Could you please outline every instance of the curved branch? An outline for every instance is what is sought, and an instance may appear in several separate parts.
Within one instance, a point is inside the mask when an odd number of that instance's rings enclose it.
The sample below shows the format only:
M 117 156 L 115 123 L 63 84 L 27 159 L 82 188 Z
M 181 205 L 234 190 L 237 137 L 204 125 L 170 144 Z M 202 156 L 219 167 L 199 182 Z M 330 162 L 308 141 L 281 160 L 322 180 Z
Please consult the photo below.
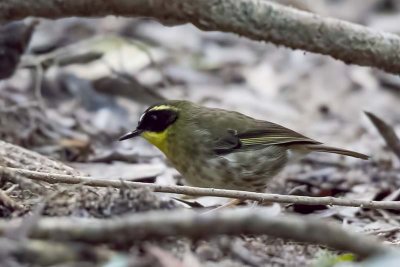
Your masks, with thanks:
M 270 216 L 266 208 L 254 208 L 252 209 L 243 209 L 227 210 L 209 213 L 197 213 L 189 210 L 157 211 L 136 214 L 125 217 L 104 220 L 100 219 L 76 218 L 41 218 L 32 230 L 31 236 L 40 239 L 79 241 L 94 243 L 108 242 L 113 243 L 122 243 L 153 238 L 162 238 L 170 236 L 184 236 L 194 238 L 204 238 L 224 234 L 228 235 L 247 234 L 264 234 L 276 237 L 317 244 L 324 245 L 340 250 L 350 251 L 364 257 L 386 252 L 390 249 L 372 238 L 349 232 L 344 230 L 338 225 L 325 220 L 308 217 L 304 218 L 292 216 Z M 0 221 L 0 234 L 18 226 L 19 220 Z
M 168 186 L 146 183 L 127 181 L 112 180 L 104 178 L 102 179 L 79 176 L 58 174 L 39 172 L 21 169 L 2 167 L 0 165 L 0 176 L 22 176 L 37 181 L 44 181 L 53 184 L 63 183 L 68 184 L 80 184 L 88 186 L 103 187 L 126 188 L 126 187 L 135 188 L 148 188 L 156 192 L 182 194 L 194 196 L 210 196 L 232 198 L 247 200 L 252 200 L 261 202 L 294 203 L 306 205 L 331 205 L 357 207 L 373 209 L 387 209 L 400 210 L 400 202 L 396 201 L 379 201 L 359 200 L 345 199 L 330 197 L 314 197 L 287 195 L 272 194 L 220 189 L 192 187 L 188 186 Z
M 262 0 L 204 0 L 200 1 L 186 0 L 73 0 L 66 1 L 50 0 L 37 0 L 33 1 L 17 0 L 2 0 L 0 4 L 0 17 L 3 21 L 19 19 L 30 16 L 44 17 L 53 19 L 73 16 L 96 17 L 108 15 L 153 17 L 161 21 L 172 21 L 178 23 L 191 23 L 203 30 L 214 31 L 232 32 L 256 40 L 269 42 L 295 49 L 299 49 L 331 56 L 344 62 L 358 65 L 376 67 L 392 73 L 400 73 L 400 38 L 394 34 L 386 33 L 336 19 L 326 18 L 310 13 Z

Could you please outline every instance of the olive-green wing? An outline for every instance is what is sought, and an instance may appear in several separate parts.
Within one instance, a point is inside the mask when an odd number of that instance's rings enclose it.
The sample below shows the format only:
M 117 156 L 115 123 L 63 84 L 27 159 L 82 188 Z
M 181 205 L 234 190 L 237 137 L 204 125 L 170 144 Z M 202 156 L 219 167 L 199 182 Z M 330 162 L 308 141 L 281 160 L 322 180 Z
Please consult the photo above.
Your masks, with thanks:
M 305 144 L 321 144 L 321 143 L 300 134 L 294 131 L 274 123 L 261 121 L 252 128 L 242 130 L 228 129 L 225 136 L 215 141 L 214 151 L 218 154 L 225 154 L 237 151 L 242 151 L 252 149 L 258 149 L 272 145 L 282 145 Z

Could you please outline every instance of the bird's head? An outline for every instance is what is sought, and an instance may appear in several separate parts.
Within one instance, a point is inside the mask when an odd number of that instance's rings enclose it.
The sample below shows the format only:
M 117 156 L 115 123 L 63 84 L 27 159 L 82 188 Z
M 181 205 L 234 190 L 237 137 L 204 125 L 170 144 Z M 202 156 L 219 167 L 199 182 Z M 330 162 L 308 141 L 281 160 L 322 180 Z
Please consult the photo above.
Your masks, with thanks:
M 169 101 L 167 102 L 158 104 L 151 106 L 140 116 L 138 124 L 136 129 L 126 134 L 119 138 L 119 142 L 120 141 L 132 138 L 137 136 L 141 136 L 151 143 L 156 146 L 166 154 L 166 139 L 168 136 L 168 132 L 171 126 L 178 120 L 180 112 L 185 101 Z

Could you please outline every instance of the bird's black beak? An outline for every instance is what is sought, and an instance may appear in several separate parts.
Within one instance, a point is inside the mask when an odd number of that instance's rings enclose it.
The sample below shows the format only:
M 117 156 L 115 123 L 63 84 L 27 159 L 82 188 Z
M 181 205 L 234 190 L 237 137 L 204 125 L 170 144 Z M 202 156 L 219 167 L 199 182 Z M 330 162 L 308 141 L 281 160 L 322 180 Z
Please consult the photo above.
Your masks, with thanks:
M 118 140 L 121 141 L 135 137 L 140 135 L 143 131 L 138 129 L 135 130 L 124 135 L 119 138 Z

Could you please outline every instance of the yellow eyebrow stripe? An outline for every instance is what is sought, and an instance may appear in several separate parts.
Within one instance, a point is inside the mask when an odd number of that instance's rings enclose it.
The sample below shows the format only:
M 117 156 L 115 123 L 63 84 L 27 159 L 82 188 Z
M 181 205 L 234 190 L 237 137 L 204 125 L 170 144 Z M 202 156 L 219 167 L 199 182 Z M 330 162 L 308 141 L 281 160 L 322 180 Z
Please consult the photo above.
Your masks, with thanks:
M 176 107 L 168 105 L 160 105 L 156 106 L 150 109 L 149 111 L 160 110 L 173 110 L 177 111 L 178 109 Z

